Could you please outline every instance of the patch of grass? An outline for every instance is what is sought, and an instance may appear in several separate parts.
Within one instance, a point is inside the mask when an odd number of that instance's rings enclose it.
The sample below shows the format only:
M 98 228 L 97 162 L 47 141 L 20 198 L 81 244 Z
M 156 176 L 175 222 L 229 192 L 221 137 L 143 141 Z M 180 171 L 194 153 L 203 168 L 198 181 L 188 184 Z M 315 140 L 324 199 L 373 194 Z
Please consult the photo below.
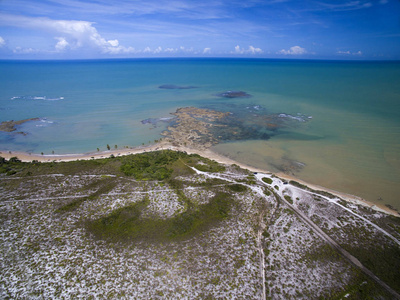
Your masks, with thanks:
M 385 291 L 383 288 L 372 280 L 371 280 L 359 270 L 357 270 L 350 281 L 344 288 L 338 291 L 332 291 L 328 298 L 332 300 L 347 299 L 356 300 L 361 299 L 365 300 L 380 299 L 390 299 L 393 297 Z
M 166 236 L 173 237 L 182 237 L 192 233 L 198 232 L 208 228 L 211 225 L 228 217 L 233 204 L 233 200 L 230 194 L 220 192 L 215 195 L 207 204 L 201 205 L 196 209 L 190 209 L 172 219 Z
M 123 157 L 120 169 L 126 176 L 133 176 L 138 180 L 164 180 L 172 177 L 193 174 L 194 171 L 185 165 L 186 161 L 197 160 L 186 154 L 186 153 L 168 150 L 161 150 L 163 151 L 158 151 L 133 155 Z
M 288 195 L 284 195 L 284 198 L 291 204 L 293 204 L 293 199 Z
M 229 216 L 233 203 L 232 197 L 228 194 L 220 192 L 216 194 L 208 203 L 197 207 L 192 206 L 182 213 L 172 218 L 166 220 L 158 218 L 146 218 L 141 215 L 150 203 L 147 197 L 141 201 L 118 209 L 106 216 L 86 223 L 86 229 L 96 237 L 102 239 L 118 242 L 134 241 L 140 239 L 160 241 L 184 238 L 205 230 L 216 224 Z
M 380 243 L 376 244 L 369 244 L 369 246 L 362 246 L 360 247 L 352 244 L 344 245 L 344 248 L 357 258 L 364 266 L 370 270 L 378 277 L 391 287 L 398 292 L 400 292 L 400 248 L 393 244 L 385 244 L 384 246 Z
M 207 172 L 215 173 L 219 172 L 223 172 L 226 170 L 225 166 L 224 166 L 213 160 L 212 160 L 205 158 L 201 158 L 201 160 L 202 164 L 198 164 L 194 165 L 195 168 L 200 171 Z
M 94 192 L 88 196 L 84 197 L 76 198 L 76 199 L 57 209 L 56 212 L 60 213 L 62 212 L 66 212 L 74 210 L 80 206 L 83 202 L 97 199 L 100 195 L 108 193 L 116 186 L 116 181 L 111 178 L 102 178 L 104 179 L 98 181 L 91 184 L 90 185 L 91 187 L 98 186 L 98 189 Z M 88 187 L 87 185 L 86 188 Z
M 267 177 L 263 177 L 262 180 L 264 182 L 268 184 L 272 184 L 273 180 L 272 179 Z
M 288 183 L 294 186 L 302 189 L 308 191 L 324 196 L 329 198 L 332 199 L 336 198 L 337 197 L 328 192 L 320 190 L 316 190 L 312 189 L 307 186 L 296 181 L 291 180 L 291 181 Z
M 231 190 L 235 192 L 244 192 L 248 190 L 249 189 L 245 186 L 241 184 L 233 184 L 226 186 Z
M 308 190 L 308 187 L 307 186 L 296 181 L 290 180 L 289 183 L 290 184 L 296 187 L 306 190 Z

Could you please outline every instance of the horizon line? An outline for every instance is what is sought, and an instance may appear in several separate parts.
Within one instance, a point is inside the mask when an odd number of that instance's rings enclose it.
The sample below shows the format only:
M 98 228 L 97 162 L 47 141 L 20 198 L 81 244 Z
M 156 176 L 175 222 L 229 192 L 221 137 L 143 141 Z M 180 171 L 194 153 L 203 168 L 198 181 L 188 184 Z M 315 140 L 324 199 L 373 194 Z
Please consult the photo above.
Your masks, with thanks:
M 0 58 L 0 62 L 14 61 L 25 62 L 38 62 L 43 61 L 52 62 L 83 61 L 107 61 L 138 60 L 247 60 L 260 61 L 264 60 L 277 61 L 315 61 L 350 62 L 400 62 L 400 59 L 350 59 L 322 58 L 278 58 L 256 57 L 230 57 L 228 56 L 224 57 L 220 56 L 210 57 L 199 57 L 183 56 L 171 57 L 165 56 L 167 57 L 129 57 L 87 58 L 28 58 L 30 59 L 22 58 Z

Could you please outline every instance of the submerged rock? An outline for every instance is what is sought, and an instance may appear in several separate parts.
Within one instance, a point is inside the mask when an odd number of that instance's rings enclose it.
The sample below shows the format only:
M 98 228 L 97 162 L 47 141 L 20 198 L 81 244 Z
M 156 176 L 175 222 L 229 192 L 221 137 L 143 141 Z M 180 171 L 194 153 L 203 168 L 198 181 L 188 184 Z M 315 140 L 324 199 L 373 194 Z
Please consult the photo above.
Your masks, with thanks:
M 280 134 L 279 129 L 295 127 L 300 125 L 299 119 L 305 122 L 310 119 L 303 115 L 292 116 L 287 114 L 283 114 L 269 113 L 267 109 L 259 105 L 249 105 L 230 104 L 226 105 L 215 105 L 211 108 L 203 108 L 189 107 L 179 108 L 174 114 L 172 119 L 165 118 L 159 119 L 150 118 L 142 121 L 143 124 L 151 124 L 155 127 L 158 121 L 166 120 L 170 123 L 167 129 L 162 134 L 174 144 L 195 148 L 200 150 L 208 148 L 221 142 L 237 141 L 242 140 L 267 140 L 277 134 Z
M 229 98 L 247 98 L 251 97 L 251 95 L 243 91 L 228 91 L 221 93 L 217 94 L 218 97 Z
M 141 121 L 142 124 L 150 124 L 154 126 L 155 127 L 157 127 L 157 124 L 160 122 L 169 123 L 176 117 L 164 117 L 160 118 L 149 118 Z
M 29 118 L 31 119 L 27 119 L 15 121 L 13 120 L 9 121 L 5 121 L 1 123 L 0 124 L 0 131 L 7 132 L 12 132 L 16 131 L 16 127 L 30 121 L 38 121 L 41 119 L 39 118 Z M 20 132 L 17 133 L 26 135 L 26 133 Z

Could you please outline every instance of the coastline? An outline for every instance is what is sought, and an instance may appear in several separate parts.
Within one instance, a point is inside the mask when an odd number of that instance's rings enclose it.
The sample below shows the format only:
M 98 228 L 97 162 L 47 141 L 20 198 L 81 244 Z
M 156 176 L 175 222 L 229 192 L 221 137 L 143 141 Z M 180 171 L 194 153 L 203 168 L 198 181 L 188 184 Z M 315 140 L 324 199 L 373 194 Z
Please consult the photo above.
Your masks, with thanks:
M 233 160 L 227 157 L 218 154 L 209 149 L 203 149 L 199 150 L 182 146 L 177 146 L 165 141 L 160 141 L 159 143 L 146 146 L 141 146 L 130 148 L 117 149 L 105 151 L 74 154 L 53 154 L 43 155 L 39 154 L 15 151 L 0 151 L 0 156 L 8 160 L 12 157 L 16 157 L 24 162 L 31 162 L 34 160 L 41 162 L 64 162 L 80 160 L 86 160 L 108 158 L 113 154 L 115 157 L 161 150 L 169 150 L 185 152 L 189 154 L 196 154 L 216 161 L 219 163 L 230 165 L 237 165 L 244 169 L 247 169 L 253 172 L 257 172 L 269 174 L 273 174 L 283 179 L 296 181 L 309 187 L 315 190 L 321 190 L 332 194 L 350 203 L 368 207 L 376 211 L 381 212 L 398 217 L 400 217 L 400 214 L 396 211 L 384 205 L 371 202 L 360 197 L 313 184 L 301 180 L 293 176 L 282 173 L 274 173 L 267 170 L 256 168 Z

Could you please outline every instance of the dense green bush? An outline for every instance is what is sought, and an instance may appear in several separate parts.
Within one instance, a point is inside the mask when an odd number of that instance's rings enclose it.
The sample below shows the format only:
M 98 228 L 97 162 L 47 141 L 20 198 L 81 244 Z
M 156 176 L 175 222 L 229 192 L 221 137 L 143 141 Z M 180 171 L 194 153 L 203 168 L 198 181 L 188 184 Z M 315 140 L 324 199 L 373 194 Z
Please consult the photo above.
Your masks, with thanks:
M 210 172 L 214 173 L 219 172 L 223 172 L 226 170 L 225 166 L 224 166 L 213 160 L 211 160 L 207 158 L 200 157 L 199 161 L 203 162 L 201 163 L 203 164 L 196 164 L 194 167 L 200 171 L 206 172 Z
M 272 179 L 267 177 L 263 177 L 262 180 L 264 182 L 268 184 L 272 184 L 273 180 Z
M 289 195 L 285 195 L 284 198 L 291 204 L 293 204 L 293 200 L 292 199 Z
M 242 192 L 247 191 L 247 187 L 241 184 L 233 184 L 226 186 L 231 190 L 235 192 Z
M 179 152 L 170 151 L 166 150 L 164 151 L 159 151 L 140 154 L 129 156 L 122 159 L 122 164 L 120 168 L 123 173 L 128 176 L 133 176 L 139 180 L 161 180 L 168 179 L 171 175 L 173 171 L 171 167 L 171 164 L 177 161 L 183 154 Z

